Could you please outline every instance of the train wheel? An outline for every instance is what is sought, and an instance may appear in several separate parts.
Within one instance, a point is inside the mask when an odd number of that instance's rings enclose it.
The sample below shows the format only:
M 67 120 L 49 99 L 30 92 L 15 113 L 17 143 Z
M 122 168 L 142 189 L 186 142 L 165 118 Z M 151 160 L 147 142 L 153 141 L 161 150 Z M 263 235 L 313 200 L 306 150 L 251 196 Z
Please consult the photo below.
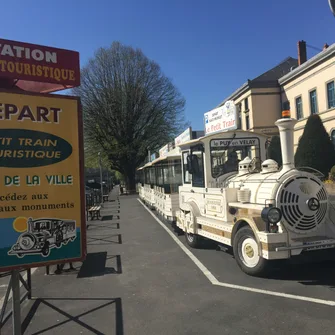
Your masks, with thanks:
M 254 276 L 260 276 L 266 273 L 268 269 L 269 262 L 263 258 L 259 255 L 258 244 L 251 228 L 249 227 L 243 227 L 237 232 L 233 242 L 233 250 L 235 259 L 238 265 L 242 271 L 249 275 Z
M 63 234 L 61 232 L 57 232 L 55 237 L 56 241 L 55 245 L 56 245 L 57 248 L 60 248 L 62 244 L 63 238 Z
M 190 233 L 185 232 L 185 235 L 187 244 L 193 248 L 199 248 L 201 244 L 201 240 L 200 236 Z
M 44 257 L 45 257 L 49 256 L 50 252 L 49 242 L 46 242 L 41 252 Z

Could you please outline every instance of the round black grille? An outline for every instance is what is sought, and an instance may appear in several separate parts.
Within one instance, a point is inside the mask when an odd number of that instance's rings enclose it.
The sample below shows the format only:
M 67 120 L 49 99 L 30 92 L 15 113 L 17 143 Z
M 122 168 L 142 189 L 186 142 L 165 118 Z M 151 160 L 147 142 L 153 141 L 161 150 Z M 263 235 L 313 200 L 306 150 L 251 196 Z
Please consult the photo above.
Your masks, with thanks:
M 319 225 L 323 223 L 327 212 L 328 204 L 328 199 L 327 194 L 322 182 L 312 177 L 296 177 L 298 178 L 293 178 L 285 183 L 279 194 L 277 206 L 282 210 L 284 220 L 285 220 L 288 226 L 287 228 L 295 232 L 300 233 L 309 232 L 318 228 Z

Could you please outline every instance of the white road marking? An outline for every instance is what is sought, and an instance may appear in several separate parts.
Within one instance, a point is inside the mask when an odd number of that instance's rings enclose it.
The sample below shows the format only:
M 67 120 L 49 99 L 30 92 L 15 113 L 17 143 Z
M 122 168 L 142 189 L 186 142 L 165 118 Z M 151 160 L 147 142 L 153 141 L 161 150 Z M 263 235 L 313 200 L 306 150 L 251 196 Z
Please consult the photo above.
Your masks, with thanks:
M 137 199 L 144 207 L 153 217 L 167 232 L 174 240 L 179 246 L 191 259 L 205 275 L 212 283 L 214 283 L 218 282 L 217 280 L 209 270 L 202 264 L 200 260 L 196 258 L 196 257 L 190 250 L 186 248 L 183 244 L 158 218 L 143 204 L 141 200 Z
M 1 305 L 2 307 L 5 299 L 5 297 L 4 295 L 1 299 L 0 297 L 0 307 L 1 309 Z M 36 268 L 31 268 L 31 275 L 38 269 Z M 22 276 L 25 282 L 27 279 L 27 273 L 26 273 Z M 12 290 L 9 295 L 8 300 L 10 300 L 12 296 Z M 22 285 L 21 281 L 20 280 L 20 289 Z M 6 286 L 8 286 L 7 284 Z
M 215 285 L 229 288 L 247 291 L 257 293 L 285 298 L 298 300 L 311 302 L 321 304 L 332 306 L 335 306 L 335 301 L 328 300 L 324 300 L 310 297 L 296 295 L 288 294 L 280 292 L 271 291 L 254 288 L 231 284 L 227 283 L 218 282 L 212 284 Z
M 329 300 L 325 300 L 304 296 L 302 296 L 273 291 L 265 290 L 249 287 L 227 283 L 219 282 L 215 277 L 197 257 L 188 249 L 185 246 L 166 226 L 163 222 L 156 217 L 154 213 L 152 213 L 150 209 L 148 209 L 140 199 L 137 199 L 150 214 L 160 225 L 173 239 L 178 245 L 190 258 L 203 273 L 213 285 L 245 291 L 262 294 L 303 301 L 326 305 L 331 306 L 335 306 L 335 301 Z

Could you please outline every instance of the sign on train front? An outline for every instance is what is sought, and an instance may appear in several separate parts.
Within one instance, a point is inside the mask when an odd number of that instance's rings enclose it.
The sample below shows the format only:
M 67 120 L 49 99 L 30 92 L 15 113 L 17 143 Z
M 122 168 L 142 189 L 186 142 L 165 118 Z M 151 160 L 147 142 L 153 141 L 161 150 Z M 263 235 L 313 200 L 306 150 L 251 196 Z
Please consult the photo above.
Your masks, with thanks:
M 205 113 L 204 117 L 205 127 L 205 133 L 206 135 L 222 131 L 225 131 L 237 129 L 236 107 L 233 101 L 227 101 L 224 105 L 206 113 Z
M 58 95 L 46 95 L 11 93 L 0 92 L 0 239 L 0 271 L 23 267 L 41 266 L 54 263 L 82 260 L 86 254 L 85 245 L 85 217 L 84 206 L 82 202 L 85 196 L 83 186 L 83 159 L 82 120 L 78 98 Z

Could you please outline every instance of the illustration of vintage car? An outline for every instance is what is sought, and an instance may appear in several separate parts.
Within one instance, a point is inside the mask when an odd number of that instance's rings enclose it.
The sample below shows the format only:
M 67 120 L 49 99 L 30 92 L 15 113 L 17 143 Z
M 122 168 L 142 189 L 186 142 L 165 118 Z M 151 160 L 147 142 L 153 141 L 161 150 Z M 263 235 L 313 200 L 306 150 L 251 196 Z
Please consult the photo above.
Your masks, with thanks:
M 27 231 L 22 233 L 18 238 L 17 242 L 13 245 L 11 249 L 8 253 L 8 255 L 15 255 L 20 258 L 26 255 L 33 255 L 40 254 L 44 257 L 48 257 L 52 248 L 60 248 L 64 245 L 68 244 L 69 241 L 74 241 L 76 238 L 76 221 L 51 218 L 43 218 L 35 219 L 29 218 L 28 223 Z

